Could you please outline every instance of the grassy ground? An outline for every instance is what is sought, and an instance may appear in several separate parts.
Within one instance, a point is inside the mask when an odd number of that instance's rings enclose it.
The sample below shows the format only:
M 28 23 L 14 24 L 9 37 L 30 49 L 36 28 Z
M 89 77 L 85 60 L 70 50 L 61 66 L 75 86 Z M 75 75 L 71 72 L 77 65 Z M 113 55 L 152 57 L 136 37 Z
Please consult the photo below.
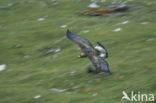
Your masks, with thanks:
M 143 7 L 139 9 L 131 12 L 127 16 L 110 18 L 111 17 L 98 17 L 78 16 L 77 14 L 83 10 L 87 9 L 87 5 L 91 2 L 88 0 L 64 0 L 59 0 L 57 5 L 55 1 L 49 0 L 13 0 L 15 1 L 7 0 L 0 0 L 0 5 L 6 5 L 12 2 L 19 2 L 11 8 L 2 10 L 0 8 L 0 64 L 6 64 L 7 68 L 3 71 L 0 71 L 0 103 L 121 103 L 122 91 L 125 90 L 128 94 L 132 91 L 144 93 L 152 93 L 156 95 L 156 77 L 155 75 L 156 57 L 155 53 L 156 49 L 155 44 L 156 46 L 156 13 L 156 4 L 155 0 L 136 0 L 129 3 L 130 4 L 135 4 Z M 105 77 L 105 76 L 86 73 L 85 68 L 91 64 L 88 59 L 81 59 L 77 58 L 80 52 L 77 46 L 70 41 L 65 37 L 66 29 L 68 28 L 74 32 L 90 40 L 94 44 L 98 41 L 102 42 L 108 50 L 109 54 L 108 62 L 113 75 Z M 46 53 L 53 48 L 61 48 L 61 51 L 56 53 Z M 67 89 L 63 92 L 54 92 L 49 90 L 52 88 Z M 131 23 L 124 25 L 115 25 L 125 21 L 127 20 Z M 115 29 L 120 27 L 123 30 L 119 32 L 111 32 Z M 107 0 L 107 2 L 99 5 L 110 5 L 112 0 Z M 33 98 L 37 95 L 41 95 L 41 97 L 37 99 Z M 40 17 L 46 19 L 42 21 L 38 21 Z M 59 28 L 63 25 L 67 25 L 66 28 Z M 84 30 L 89 30 L 89 33 L 83 33 Z M 149 24 L 140 24 L 145 22 Z

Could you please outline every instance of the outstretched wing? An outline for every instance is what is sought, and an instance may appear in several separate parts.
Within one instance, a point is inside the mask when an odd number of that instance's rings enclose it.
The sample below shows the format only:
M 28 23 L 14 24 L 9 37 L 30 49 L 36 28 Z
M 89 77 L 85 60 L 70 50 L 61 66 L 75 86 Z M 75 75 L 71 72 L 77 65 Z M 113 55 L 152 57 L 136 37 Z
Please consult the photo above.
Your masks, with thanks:
M 74 42 L 80 46 L 81 50 L 85 53 L 87 54 L 85 55 L 89 54 L 86 52 L 93 52 L 94 50 L 92 44 L 87 40 L 82 37 L 75 34 L 74 34 L 68 30 L 67 31 L 67 35 L 68 39 L 72 40 Z
M 95 67 L 97 72 L 104 72 L 110 74 L 112 73 L 110 72 L 108 64 L 104 59 L 97 55 L 96 50 L 95 50 L 90 42 L 82 37 L 77 35 L 73 33 L 68 30 L 67 31 L 67 35 L 68 39 L 72 40 L 74 42 L 79 45 L 82 51 L 83 52 L 84 52 L 91 61 L 92 63 Z

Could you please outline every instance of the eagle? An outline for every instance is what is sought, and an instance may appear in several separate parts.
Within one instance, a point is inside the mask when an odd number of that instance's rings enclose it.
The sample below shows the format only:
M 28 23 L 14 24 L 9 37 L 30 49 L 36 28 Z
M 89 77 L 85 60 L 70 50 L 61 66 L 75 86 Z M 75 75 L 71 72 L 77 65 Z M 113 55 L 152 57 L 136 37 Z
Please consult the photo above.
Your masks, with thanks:
M 91 43 L 86 39 L 80 36 L 73 33 L 69 30 L 67 30 L 66 34 L 67 38 L 75 43 L 80 47 L 82 52 L 85 56 L 89 58 L 89 59 L 92 63 L 95 68 L 94 72 L 99 73 L 105 73 L 109 75 L 111 75 L 112 74 L 109 68 L 109 65 L 105 59 L 106 58 L 108 57 L 108 54 L 106 50 L 103 45 L 101 45 L 98 41 L 95 47 L 93 47 Z

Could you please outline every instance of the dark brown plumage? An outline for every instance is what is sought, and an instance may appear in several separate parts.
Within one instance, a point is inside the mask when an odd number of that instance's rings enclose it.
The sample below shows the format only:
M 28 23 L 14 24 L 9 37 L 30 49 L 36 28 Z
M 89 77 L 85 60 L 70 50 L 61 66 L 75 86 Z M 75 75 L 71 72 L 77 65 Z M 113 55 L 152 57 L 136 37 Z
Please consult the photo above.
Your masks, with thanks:
M 83 53 L 85 53 L 96 69 L 95 72 L 99 73 L 100 72 L 104 72 L 108 74 L 111 74 L 111 72 L 110 72 L 108 63 L 101 57 L 97 54 L 96 50 L 95 50 L 90 42 L 86 39 L 73 33 L 68 30 L 67 29 L 67 34 L 66 34 L 68 39 L 69 39 L 76 43 L 81 49 Z

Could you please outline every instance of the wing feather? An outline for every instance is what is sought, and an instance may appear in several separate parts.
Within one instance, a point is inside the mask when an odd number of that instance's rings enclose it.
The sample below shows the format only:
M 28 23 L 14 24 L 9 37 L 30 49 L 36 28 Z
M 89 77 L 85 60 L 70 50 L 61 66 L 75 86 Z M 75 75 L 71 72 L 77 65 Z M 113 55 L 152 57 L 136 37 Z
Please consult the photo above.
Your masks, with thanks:
M 67 35 L 68 39 L 72 40 L 74 42 L 79 45 L 82 50 L 82 51 L 93 50 L 93 47 L 91 43 L 87 40 L 82 37 L 77 35 L 73 33 L 68 30 L 67 31 Z

